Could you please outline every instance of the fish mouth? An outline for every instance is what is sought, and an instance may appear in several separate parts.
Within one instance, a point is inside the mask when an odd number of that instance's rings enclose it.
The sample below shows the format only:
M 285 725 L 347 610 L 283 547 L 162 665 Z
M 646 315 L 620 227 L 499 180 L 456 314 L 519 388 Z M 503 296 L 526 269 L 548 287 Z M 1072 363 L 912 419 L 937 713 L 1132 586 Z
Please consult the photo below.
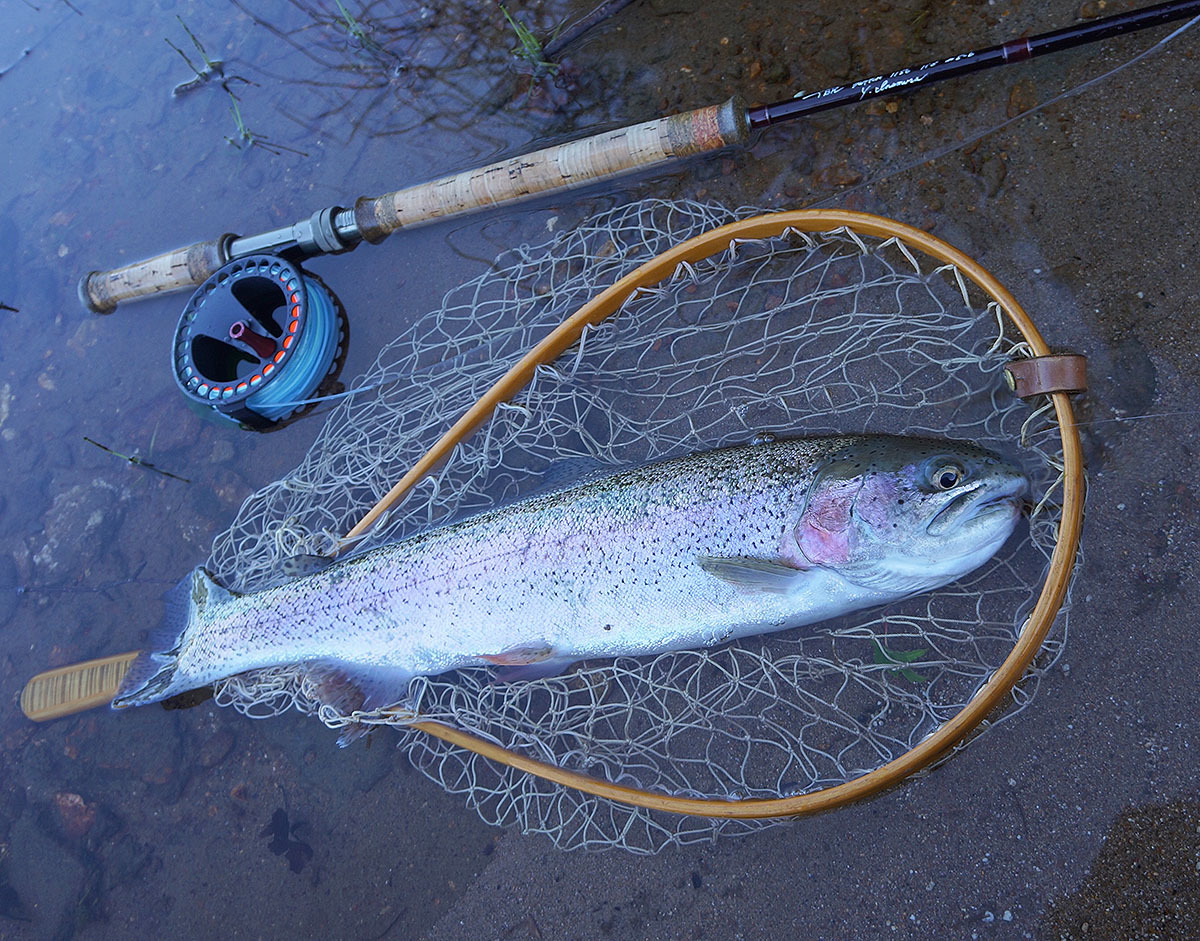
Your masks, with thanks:
M 1020 515 L 1028 485 L 1024 477 L 1017 477 L 992 485 L 978 483 L 953 498 L 932 518 L 927 526 L 927 533 L 932 536 L 942 535 L 952 528 L 968 522 L 988 521 L 999 516 L 1015 517 Z

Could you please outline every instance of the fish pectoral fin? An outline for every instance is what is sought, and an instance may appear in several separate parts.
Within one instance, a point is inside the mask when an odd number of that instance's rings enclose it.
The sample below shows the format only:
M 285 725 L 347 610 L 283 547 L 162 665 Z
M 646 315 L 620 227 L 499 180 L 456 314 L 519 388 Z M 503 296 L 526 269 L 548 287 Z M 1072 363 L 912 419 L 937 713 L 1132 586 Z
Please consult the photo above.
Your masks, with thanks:
M 740 588 L 779 593 L 790 592 L 805 575 L 805 571 L 789 564 L 769 559 L 746 557 L 726 557 L 698 556 L 698 562 L 704 571 L 725 582 Z
M 544 643 L 530 643 L 509 648 L 496 654 L 482 654 L 480 658 L 491 664 L 499 666 L 524 666 L 540 663 L 555 658 L 555 651 L 551 645 Z

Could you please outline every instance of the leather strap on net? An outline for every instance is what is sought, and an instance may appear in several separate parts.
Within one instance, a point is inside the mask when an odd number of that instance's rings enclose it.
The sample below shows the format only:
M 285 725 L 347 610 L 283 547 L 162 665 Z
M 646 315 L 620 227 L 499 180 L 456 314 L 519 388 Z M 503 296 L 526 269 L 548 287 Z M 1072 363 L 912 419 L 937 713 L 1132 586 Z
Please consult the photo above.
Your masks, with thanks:
M 1006 366 L 1005 373 L 1010 387 L 1016 396 L 1023 399 L 1038 395 L 1057 392 L 1076 393 L 1087 391 L 1086 358 L 1080 354 L 1042 355 L 1026 359 L 1015 360 Z

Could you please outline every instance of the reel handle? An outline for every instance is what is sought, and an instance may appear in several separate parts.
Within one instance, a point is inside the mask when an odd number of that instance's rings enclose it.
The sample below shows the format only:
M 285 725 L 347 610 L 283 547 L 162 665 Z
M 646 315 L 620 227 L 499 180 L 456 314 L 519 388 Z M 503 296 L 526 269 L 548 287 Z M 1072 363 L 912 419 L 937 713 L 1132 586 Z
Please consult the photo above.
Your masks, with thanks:
M 89 273 L 80 280 L 78 288 L 80 299 L 86 308 L 95 313 L 110 313 L 116 309 L 119 302 L 163 292 L 170 292 L 201 284 L 229 260 L 229 246 L 237 236 L 227 233 L 213 240 L 198 243 L 105 272 L 95 271 Z

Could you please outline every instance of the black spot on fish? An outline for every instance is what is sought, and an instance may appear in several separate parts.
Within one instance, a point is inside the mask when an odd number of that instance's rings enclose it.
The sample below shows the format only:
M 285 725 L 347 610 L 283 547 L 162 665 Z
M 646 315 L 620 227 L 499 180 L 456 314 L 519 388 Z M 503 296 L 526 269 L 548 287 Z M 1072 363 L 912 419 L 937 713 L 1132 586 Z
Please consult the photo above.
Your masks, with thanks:
M 275 811 L 271 820 L 260 833 L 260 837 L 271 837 L 268 849 L 276 856 L 286 856 L 290 870 L 297 874 L 302 871 L 306 863 L 313 858 L 314 852 L 310 845 L 294 838 L 296 831 L 305 826 L 303 822 L 289 823 L 288 814 L 281 808 Z

